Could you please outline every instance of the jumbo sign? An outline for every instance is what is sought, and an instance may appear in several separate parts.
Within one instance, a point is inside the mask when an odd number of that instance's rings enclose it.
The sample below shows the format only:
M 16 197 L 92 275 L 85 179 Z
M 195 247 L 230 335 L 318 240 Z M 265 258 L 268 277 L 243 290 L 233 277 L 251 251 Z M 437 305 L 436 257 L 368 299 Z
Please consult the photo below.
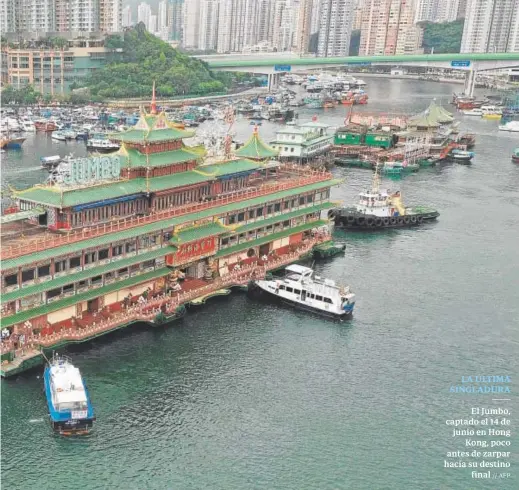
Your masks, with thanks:
M 114 155 L 110 156 L 74 159 L 70 163 L 70 171 L 64 178 L 64 183 L 72 185 L 77 184 L 83 184 L 92 183 L 97 181 L 115 179 L 120 177 L 121 168 L 121 164 L 119 156 Z

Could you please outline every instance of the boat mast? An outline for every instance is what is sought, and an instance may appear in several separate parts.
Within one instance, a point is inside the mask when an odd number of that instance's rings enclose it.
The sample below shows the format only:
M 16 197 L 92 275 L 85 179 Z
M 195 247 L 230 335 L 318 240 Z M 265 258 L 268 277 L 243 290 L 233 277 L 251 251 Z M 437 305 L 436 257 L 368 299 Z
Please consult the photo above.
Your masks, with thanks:
M 375 172 L 373 177 L 372 186 L 372 190 L 371 188 L 372 193 L 377 194 L 379 193 L 380 185 L 380 181 L 379 168 L 378 161 L 375 165 Z

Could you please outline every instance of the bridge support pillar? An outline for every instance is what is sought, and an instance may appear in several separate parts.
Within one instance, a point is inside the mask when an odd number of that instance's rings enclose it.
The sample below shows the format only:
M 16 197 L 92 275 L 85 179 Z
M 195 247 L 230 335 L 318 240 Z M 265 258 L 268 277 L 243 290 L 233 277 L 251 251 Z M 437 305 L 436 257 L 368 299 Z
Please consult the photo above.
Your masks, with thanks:
M 473 96 L 476 83 L 477 74 L 477 70 L 471 69 L 467 74 L 465 82 L 464 90 L 464 94 L 471 97 Z
M 278 73 L 271 73 L 273 74 L 268 74 L 268 92 L 272 92 L 276 91 L 279 87 L 280 79 L 280 74 Z

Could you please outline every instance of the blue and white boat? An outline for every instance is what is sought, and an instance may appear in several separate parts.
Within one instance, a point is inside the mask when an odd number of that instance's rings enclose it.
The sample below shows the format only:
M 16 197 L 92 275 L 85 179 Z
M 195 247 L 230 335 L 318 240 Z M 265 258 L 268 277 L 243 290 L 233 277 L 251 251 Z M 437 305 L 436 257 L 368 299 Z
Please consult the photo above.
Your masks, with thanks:
M 348 318 L 352 316 L 355 303 L 355 294 L 346 286 L 339 286 L 332 280 L 314 276 L 314 269 L 294 264 L 285 268 L 286 273 L 285 278 L 268 280 L 256 280 L 251 286 L 252 291 L 257 291 L 261 293 L 266 293 L 270 297 L 276 298 L 282 302 L 296 308 L 309 311 L 330 317 L 339 318 Z
M 74 367 L 68 358 L 64 356 L 54 356 L 45 369 L 44 374 L 44 384 L 51 424 L 53 429 L 61 435 L 81 435 L 88 434 L 92 428 L 95 418 L 94 411 L 89 396 L 87 388 L 78 368 Z
M 451 158 L 460 163 L 470 163 L 472 159 L 475 155 L 474 152 L 463 150 L 458 149 L 454 149 L 451 153 Z

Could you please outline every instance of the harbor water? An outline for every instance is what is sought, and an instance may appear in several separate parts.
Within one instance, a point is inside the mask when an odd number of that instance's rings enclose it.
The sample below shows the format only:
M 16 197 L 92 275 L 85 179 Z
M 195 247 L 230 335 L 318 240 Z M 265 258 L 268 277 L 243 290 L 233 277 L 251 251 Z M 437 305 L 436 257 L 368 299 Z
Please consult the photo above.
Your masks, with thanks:
M 86 379 L 97 417 L 91 436 L 69 440 L 53 434 L 49 426 L 42 380 L 43 367 L 2 382 L 2 484 L 5 489 L 224 489 L 315 489 L 510 490 L 519 488 L 518 415 L 512 414 L 511 478 L 495 482 L 471 478 L 471 469 L 444 468 L 447 451 L 465 450 L 446 424 L 446 419 L 469 418 L 471 406 L 494 406 L 490 396 L 448 392 L 451 386 L 460 384 L 462 375 L 512 375 L 512 392 L 499 407 L 518 408 L 517 379 L 519 372 L 519 167 L 511 163 L 511 150 L 519 145 L 519 135 L 499 133 L 496 122 L 464 117 L 461 129 L 477 134 L 476 155 L 471 166 L 452 164 L 422 170 L 397 181 L 383 179 L 383 185 L 400 190 L 406 205 L 425 204 L 440 210 L 439 222 L 416 229 L 366 234 L 336 232 L 336 238 L 348 244 L 344 255 L 315 265 L 320 275 L 351 286 L 358 297 L 353 320 L 339 323 L 274 305 L 260 304 L 241 294 L 218 298 L 192 310 L 181 323 L 154 329 L 140 325 L 65 351 Z M 423 111 L 433 97 L 445 104 L 460 86 L 419 81 L 366 78 L 370 104 L 360 110 L 412 112 Z M 53 143 L 45 134 L 29 136 L 21 152 L 2 154 L 2 181 L 20 188 L 40 181 L 47 174 L 39 168 L 39 157 L 71 151 L 85 155 L 84 143 Z M 370 184 L 372 174 L 369 170 L 337 168 L 332 171 L 347 182 L 332 190 L 334 198 L 353 205 L 360 190 Z M 318 111 L 319 120 L 337 126 L 344 120 L 344 107 Z M 243 141 L 253 129 L 245 119 L 236 123 L 237 138 Z M 259 132 L 268 142 L 278 125 L 265 122 Z M 315 111 L 300 109 L 300 120 L 309 119 Z

